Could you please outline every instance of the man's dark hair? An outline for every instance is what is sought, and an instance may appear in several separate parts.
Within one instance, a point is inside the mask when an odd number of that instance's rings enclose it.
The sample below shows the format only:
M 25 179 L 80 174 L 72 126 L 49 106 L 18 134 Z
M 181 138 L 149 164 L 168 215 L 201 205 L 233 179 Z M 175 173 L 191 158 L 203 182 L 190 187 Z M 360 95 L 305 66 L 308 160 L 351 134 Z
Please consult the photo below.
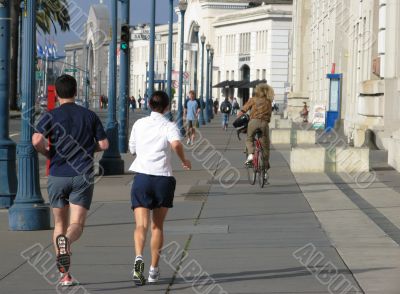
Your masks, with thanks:
M 151 110 L 159 113 L 163 113 L 168 106 L 169 104 L 169 98 L 167 94 L 165 92 L 161 91 L 155 91 L 152 95 L 149 103 Z
M 64 74 L 57 78 L 56 82 L 55 83 L 56 91 L 59 98 L 64 99 L 72 98 L 76 96 L 77 92 L 77 83 L 75 78 L 69 75 Z

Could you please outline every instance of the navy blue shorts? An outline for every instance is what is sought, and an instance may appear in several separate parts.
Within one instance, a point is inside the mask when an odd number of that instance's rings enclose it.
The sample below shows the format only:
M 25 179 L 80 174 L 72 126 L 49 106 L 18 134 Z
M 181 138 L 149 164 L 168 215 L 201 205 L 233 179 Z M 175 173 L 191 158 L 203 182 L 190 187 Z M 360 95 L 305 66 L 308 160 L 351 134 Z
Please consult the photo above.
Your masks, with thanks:
M 143 174 L 139 173 L 135 175 L 131 190 L 131 201 L 132 209 L 139 207 L 143 207 L 151 210 L 157 208 L 166 207 L 164 208 L 169 208 L 173 207 L 173 202 L 175 189 L 176 185 L 176 181 L 174 177 L 158 176 Z

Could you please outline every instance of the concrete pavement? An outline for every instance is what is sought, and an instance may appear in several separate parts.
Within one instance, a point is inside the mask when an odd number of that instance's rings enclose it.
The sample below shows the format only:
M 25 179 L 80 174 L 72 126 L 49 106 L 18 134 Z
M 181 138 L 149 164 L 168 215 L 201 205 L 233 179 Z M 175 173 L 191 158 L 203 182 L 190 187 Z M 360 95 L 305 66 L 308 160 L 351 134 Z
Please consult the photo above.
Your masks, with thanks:
M 211 124 L 199 130 L 205 139 L 187 151 L 193 162 L 193 171 L 182 171 L 179 163 L 174 163 L 175 176 L 178 182 L 174 207 L 169 213 L 165 227 L 167 248 L 161 264 L 162 279 L 159 284 L 135 288 L 130 275 L 134 258 L 132 234 L 134 225 L 129 203 L 129 195 L 132 179 L 130 174 L 102 178 L 96 185 L 94 202 L 83 237 L 73 248 L 72 272 L 81 283 L 77 293 L 207 293 L 399 293 L 400 250 L 399 246 L 400 204 L 399 174 L 380 162 L 375 181 L 367 188 L 361 188 L 364 184 L 345 174 L 291 174 L 289 167 L 289 151 L 285 149 L 272 150 L 271 161 L 270 184 L 263 189 L 247 184 L 246 170 L 242 166 L 244 141 L 238 141 L 235 133 L 221 131 L 219 116 Z M 0 211 L 0 293 L 55 293 L 58 289 L 54 283 L 53 259 L 46 263 L 46 252 L 51 253 L 51 231 L 31 232 L 8 232 L 7 211 Z M 47 200 L 46 179 L 41 177 L 43 196 Z M 124 155 L 127 169 L 133 159 L 130 155 Z M 149 253 L 147 249 L 145 257 L 147 272 Z M 223 171 L 232 170 L 232 179 Z M 240 179 L 236 182 L 235 173 L 239 171 Z M 69 289 L 64 293 L 73 293 L 74 289 Z

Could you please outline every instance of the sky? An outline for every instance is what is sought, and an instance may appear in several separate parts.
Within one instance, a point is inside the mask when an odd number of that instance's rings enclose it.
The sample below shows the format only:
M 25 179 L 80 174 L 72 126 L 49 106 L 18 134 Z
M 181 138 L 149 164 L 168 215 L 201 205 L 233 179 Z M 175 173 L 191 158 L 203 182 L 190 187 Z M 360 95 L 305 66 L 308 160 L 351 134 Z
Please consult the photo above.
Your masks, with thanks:
M 146 23 L 150 22 L 150 0 L 131 0 L 131 24 Z M 38 41 L 44 46 L 45 41 L 43 40 L 46 39 L 56 42 L 58 49 L 58 54 L 63 56 L 64 52 L 64 45 L 70 43 L 79 42 L 79 38 L 75 34 L 71 32 L 64 33 L 58 32 L 57 36 L 53 33 L 45 38 L 42 36 L 38 36 Z M 164 24 L 168 23 L 168 14 L 169 0 L 156 0 L 156 24 Z M 74 1 L 82 10 L 88 16 L 90 6 L 93 4 L 97 4 L 100 3 L 100 0 L 67 0 L 70 2 Z M 112 0 L 103 0 L 104 4 L 109 6 Z M 178 2 L 178 0 L 174 0 L 176 5 Z

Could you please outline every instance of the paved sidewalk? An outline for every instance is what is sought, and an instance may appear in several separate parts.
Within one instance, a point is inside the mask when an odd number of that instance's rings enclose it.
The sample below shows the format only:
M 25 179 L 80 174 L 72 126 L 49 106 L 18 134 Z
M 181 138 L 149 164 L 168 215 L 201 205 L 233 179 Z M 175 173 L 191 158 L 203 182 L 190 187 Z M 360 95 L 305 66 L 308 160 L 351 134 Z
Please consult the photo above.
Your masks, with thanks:
M 234 132 L 223 132 L 218 117 L 211 124 L 199 130 L 206 140 L 187 151 L 193 161 L 193 171 L 183 171 L 178 163 L 173 164 L 178 184 L 174 207 L 169 213 L 165 227 L 167 249 L 161 263 L 162 281 L 158 284 L 135 288 L 130 275 L 134 258 L 132 234 L 134 225 L 129 203 L 129 196 L 132 179 L 130 174 L 102 178 L 96 186 L 94 202 L 83 237 L 73 248 L 72 272 L 81 283 L 78 293 L 117 293 L 255 293 L 399 293 L 400 253 L 399 242 L 400 213 L 399 174 L 389 169 L 380 169 L 376 181 L 367 189 L 361 189 L 348 175 L 293 175 L 288 167 L 288 150 L 272 150 L 270 184 L 263 189 L 248 185 L 246 171 L 243 167 L 243 152 L 244 140 L 238 141 Z M 53 258 L 47 263 L 43 251 L 40 258 L 30 258 L 39 246 L 27 251 L 21 257 L 21 252 L 37 243 L 51 252 L 51 232 L 8 232 L 7 211 L 0 211 L 0 293 L 57 293 L 52 270 L 46 275 L 45 270 L 54 263 Z M 229 178 L 229 167 L 237 168 L 241 178 L 237 182 Z M 41 178 L 43 194 L 47 200 L 46 179 Z M 133 158 L 129 155 L 124 155 L 127 169 Z M 145 255 L 146 267 L 148 271 L 149 251 Z

